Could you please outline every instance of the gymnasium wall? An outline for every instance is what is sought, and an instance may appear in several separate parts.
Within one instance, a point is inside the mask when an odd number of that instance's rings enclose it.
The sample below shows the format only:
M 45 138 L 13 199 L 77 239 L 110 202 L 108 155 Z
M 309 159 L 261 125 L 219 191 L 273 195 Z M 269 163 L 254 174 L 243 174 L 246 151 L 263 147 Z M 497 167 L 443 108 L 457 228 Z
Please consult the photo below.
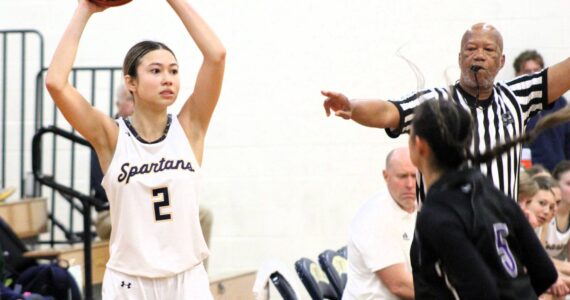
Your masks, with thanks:
M 548 64 L 565 59 L 570 52 L 570 2 L 566 0 L 538 1 L 522 0 L 495 1 L 415 0 L 389 1 L 367 0 L 294 0 L 282 1 L 242 0 L 190 1 L 217 33 L 228 49 L 226 73 L 222 94 L 207 137 L 203 168 L 205 179 L 203 204 L 211 209 L 215 216 L 211 249 L 210 274 L 215 275 L 255 269 L 267 258 L 279 259 L 291 266 L 301 255 L 315 259 L 318 253 L 327 248 L 338 248 L 346 243 L 348 225 L 356 209 L 369 196 L 379 191 L 386 194 L 381 174 L 386 153 L 394 147 L 407 144 L 407 136 L 390 140 L 382 130 L 362 127 L 350 121 L 325 117 L 320 89 L 341 91 L 353 98 L 395 98 L 423 86 L 446 85 L 458 79 L 457 57 L 461 35 L 472 23 L 485 21 L 493 24 L 503 33 L 507 63 L 497 78 L 501 80 L 513 77 L 512 60 L 519 52 L 528 48 L 538 48 Z M 161 40 L 172 47 L 181 65 L 182 89 L 179 100 L 190 95 L 200 60 L 199 53 L 166 2 L 157 0 L 136 0 L 129 5 L 108 10 L 95 16 L 85 31 L 75 66 L 118 66 L 131 45 L 143 39 Z M 76 0 L 0 0 L 0 29 L 37 29 L 44 35 L 47 64 L 76 5 Z M 398 53 L 415 63 L 424 76 L 419 80 Z M 87 171 L 76 180 L 86 182 Z M 172 112 L 178 112 L 181 101 L 172 107 Z

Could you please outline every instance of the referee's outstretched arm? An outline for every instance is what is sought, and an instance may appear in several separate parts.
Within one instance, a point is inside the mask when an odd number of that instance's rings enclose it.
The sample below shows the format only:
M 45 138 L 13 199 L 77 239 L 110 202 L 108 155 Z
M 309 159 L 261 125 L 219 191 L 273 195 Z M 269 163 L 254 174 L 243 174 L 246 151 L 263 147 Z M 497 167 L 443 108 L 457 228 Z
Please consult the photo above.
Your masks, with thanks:
M 549 103 L 553 102 L 561 97 L 565 93 L 570 89 L 570 58 L 568 58 L 548 68 L 547 77 L 548 87 L 548 99 Z

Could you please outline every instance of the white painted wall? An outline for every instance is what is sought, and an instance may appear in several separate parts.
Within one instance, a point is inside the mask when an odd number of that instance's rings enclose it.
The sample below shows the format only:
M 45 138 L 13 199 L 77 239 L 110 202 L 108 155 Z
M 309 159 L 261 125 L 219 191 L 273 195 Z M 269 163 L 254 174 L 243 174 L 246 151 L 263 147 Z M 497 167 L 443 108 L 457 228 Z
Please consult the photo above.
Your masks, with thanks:
M 406 144 L 406 138 L 389 139 L 382 130 L 365 128 L 348 121 L 325 117 L 319 90 L 324 89 L 342 91 L 351 97 L 372 98 L 392 98 L 410 92 L 418 87 L 415 75 L 403 60 L 397 57 L 398 50 L 417 65 L 423 73 L 426 86 L 447 84 L 444 72 L 454 81 L 458 78 L 457 57 L 461 35 L 473 22 L 486 21 L 495 25 L 504 35 L 507 63 L 498 79 L 507 79 L 513 77 L 512 60 L 522 50 L 537 47 L 549 64 L 567 58 L 570 47 L 569 1 L 492 0 L 470 1 L 444 0 L 425 1 L 413 0 L 391 1 L 365 0 L 298 0 L 278 1 L 246 0 L 238 1 L 224 0 L 210 1 L 198 0 L 193 4 L 219 35 L 228 50 L 226 76 L 222 95 L 209 132 L 203 166 L 206 175 L 204 204 L 215 213 L 210 270 L 211 275 L 255 269 L 267 258 L 281 259 L 290 265 L 301 256 L 313 257 L 326 248 L 338 248 L 345 243 L 348 223 L 356 209 L 363 200 L 384 186 L 380 175 L 386 153 L 393 147 Z M 190 94 L 199 62 L 199 55 L 180 23 L 163 0 L 135 0 L 131 4 L 96 15 L 85 32 L 77 59 L 77 66 L 99 66 L 120 65 L 129 46 L 143 39 L 156 39 L 170 45 L 178 56 L 183 79 L 182 97 Z M 48 62 L 75 7 L 75 0 L 0 0 L 0 29 L 38 29 L 44 36 Z

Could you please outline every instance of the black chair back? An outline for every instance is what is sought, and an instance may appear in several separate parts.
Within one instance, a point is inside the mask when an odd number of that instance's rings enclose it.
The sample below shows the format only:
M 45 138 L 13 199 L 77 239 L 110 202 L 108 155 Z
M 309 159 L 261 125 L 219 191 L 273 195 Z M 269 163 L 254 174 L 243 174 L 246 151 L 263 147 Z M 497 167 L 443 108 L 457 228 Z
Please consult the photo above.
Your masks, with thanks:
M 284 300 L 298 300 L 298 298 L 289 282 L 288 282 L 282 274 L 277 271 L 270 275 L 270 278 L 272 282 L 281 296 Z
M 336 300 L 340 299 L 335 290 L 321 268 L 313 261 L 307 258 L 300 258 L 295 264 L 295 269 L 302 282 L 312 299 L 314 300 L 331 299 Z
M 5 265 L 4 267 L 8 274 L 0 274 L 0 276 L 5 275 L 12 278 L 18 277 L 20 273 L 21 273 L 29 267 L 38 265 L 37 261 L 34 259 L 24 257 L 23 255 L 27 250 L 26 246 L 9 225 L 0 217 L 0 247 L 2 251 L 0 254 L 4 256 Z
M 321 267 L 324 272 L 338 295 L 340 295 L 338 299 L 341 299 L 347 280 L 347 270 L 348 264 L 347 259 L 341 256 L 337 251 L 329 250 L 325 250 L 319 255 L 318 260 Z
M 343 246 L 343 247 L 337 250 L 337 253 L 346 259 L 348 259 L 348 251 L 347 246 Z

